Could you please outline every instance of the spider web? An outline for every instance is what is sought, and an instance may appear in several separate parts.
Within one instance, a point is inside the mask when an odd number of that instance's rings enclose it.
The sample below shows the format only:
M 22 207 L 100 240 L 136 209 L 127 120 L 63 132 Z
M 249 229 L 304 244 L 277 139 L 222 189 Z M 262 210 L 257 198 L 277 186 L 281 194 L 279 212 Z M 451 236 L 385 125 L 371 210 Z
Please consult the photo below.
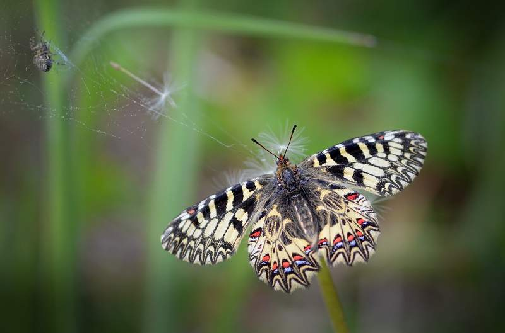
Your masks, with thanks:
M 212 121 L 211 117 L 200 112 L 197 117 L 189 117 L 178 105 L 179 101 L 184 99 L 187 92 L 184 82 L 167 72 L 159 69 L 168 67 L 167 61 L 159 61 L 159 44 L 167 45 L 168 40 L 161 44 L 156 33 L 148 44 L 152 49 L 142 48 L 143 52 L 135 59 L 127 55 L 136 54 L 135 46 L 122 42 L 123 38 L 112 46 L 105 42 L 95 40 L 93 51 L 82 64 L 76 64 L 70 56 L 70 52 L 53 43 L 47 33 L 43 34 L 35 30 L 21 39 L 22 34 L 15 28 L 5 30 L 0 37 L 0 86 L 0 119 L 11 120 L 19 118 L 41 121 L 51 118 L 61 118 L 71 126 L 79 127 L 96 134 L 118 140 L 135 138 L 151 149 L 152 141 L 150 133 L 163 121 L 171 121 L 223 146 L 247 155 L 251 153 L 249 148 Z M 61 75 L 65 80 L 65 102 L 59 111 L 45 105 L 43 79 L 44 75 Z M 48 44 L 54 62 L 50 71 L 46 73 L 39 70 L 33 63 L 34 52 L 30 48 L 31 37 Z M 210 124 L 227 137 L 230 142 L 225 142 L 203 129 L 200 123 Z M 121 58 L 126 63 L 136 64 L 127 69 L 120 65 Z
M 225 186 L 267 173 L 275 172 L 275 159 L 243 137 L 239 139 L 229 132 L 210 114 L 197 110 L 189 116 L 177 104 L 185 98 L 198 98 L 206 102 L 213 99 L 209 94 L 226 93 L 226 88 L 215 91 L 216 76 L 232 87 L 238 71 L 225 59 L 209 51 L 205 51 L 198 55 L 195 66 L 198 73 L 205 73 L 196 81 L 199 86 L 193 87 L 194 96 L 186 96 L 188 88 L 181 79 L 164 70 L 170 66 L 166 48 L 170 41 L 168 37 L 155 30 L 115 33 L 101 40 L 92 40 L 92 50 L 82 63 L 72 58 L 71 47 L 75 46 L 80 37 L 69 28 L 69 48 L 53 43 L 50 35 L 34 29 L 21 33 L 14 28 L 4 30 L 0 38 L 0 63 L 6 65 L 0 68 L 0 118 L 8 119 L 21 118 L 43 122 L 49 118 L 59 118 L 65 121 L 69 127 L 80 128 L 111 140 L 135 140 L 151 150 L 153 143 L 153 134 L 161 122 L 170 121 L 176 126 L 181 126 L 229 150 L 246 162 L 241 170 L 229 171 L 219 183 Z M 42 78 L 46 76 L 62 76 L 65 80 L 65 102 L 58 111 L 45 104 L 44 82 Z M 282 129 L 265 127 L 266 132 L 254 136 L 271 150 L 279 153 L 285 149 L 293 123 L 286 122 Z M 46 73 L 40 71 L 33 63 L 34 52 L 30 48 L 31 37 L 48 45 L 54 61 L 52 69 Z M 305 148 L 306 140 L 302 135 L 303 128 L 295 133 L 289 152 L 290 158 L 296 164 L 306 156 Z M 74 30 L 85 30 L 90 27 L 81 27 Z

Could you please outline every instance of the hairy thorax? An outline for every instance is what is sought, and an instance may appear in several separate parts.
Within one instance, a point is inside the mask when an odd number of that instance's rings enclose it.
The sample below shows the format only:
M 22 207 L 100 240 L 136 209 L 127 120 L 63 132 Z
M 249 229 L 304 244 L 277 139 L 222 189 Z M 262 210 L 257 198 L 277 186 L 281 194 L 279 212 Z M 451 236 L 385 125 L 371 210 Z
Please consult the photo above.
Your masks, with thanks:
M 276 174 L 278 182 L 279 188 L 280 186 L 288 206 L 292 208 L 288 215 L 296 221 L 303 231 L 307 239 L 314 243 L 318 232 L 318 224 L 316 220 L 317 218 L 312 210 L 306 197 L 306 191 L 303 190 L 304 184 L 303 175 L 296 165 L 290 163 L 288 159 L 281 155 L 277 163 L 277 169 Z
M 297 167 L 289 162 L 290 161 L 281 154 L 277 162 L 277 168 L 276 175 L 278 182 L 279 186 L 282 186 L 287 193 L 293 193 L 299 191 L 300 187 L 300 176 Z

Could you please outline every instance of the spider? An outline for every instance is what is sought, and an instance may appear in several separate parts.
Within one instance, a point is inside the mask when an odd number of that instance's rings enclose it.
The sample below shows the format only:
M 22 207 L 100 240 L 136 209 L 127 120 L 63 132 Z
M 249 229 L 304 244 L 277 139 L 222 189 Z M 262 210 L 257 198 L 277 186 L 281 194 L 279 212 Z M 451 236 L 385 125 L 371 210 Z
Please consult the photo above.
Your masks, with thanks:
M 44 40 L 43 35 L 44 37 L 44 31 L 40 36 L 40 41 L 36 43 L 35 37 L 30 38 L 30 49 L 35 52 L 33 58 L 33 64 L 40 70 L 44 72 L 49 72 L 54 62 L 52 58 L 52 53 L 48 42 Z

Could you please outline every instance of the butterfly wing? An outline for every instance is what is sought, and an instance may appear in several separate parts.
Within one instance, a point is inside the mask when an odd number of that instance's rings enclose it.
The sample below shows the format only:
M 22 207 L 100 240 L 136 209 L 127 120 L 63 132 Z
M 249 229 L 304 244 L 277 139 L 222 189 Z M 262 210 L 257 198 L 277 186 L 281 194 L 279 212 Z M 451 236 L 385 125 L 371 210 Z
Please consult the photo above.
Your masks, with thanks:
M 350 266 L 355 262 L 366 262 L 375 250 L 376 240 L 380 233 L 377 216 L 370 202 L 361 194 L 336 183 L 332 183 L 323 181 L 319 181 L 313 189 L 316 199 L 314 199 L 315 205 L 315 210 L 320 222 L 320 230 L 317 242 L 318 253 L 324 257 L 333 264 L 344 263 Z
M 287 210 L 289 206 L 283 205 L 278 202 L 262 210 L 257 221 L 253 226 L 249 237 L 248 248 L 250 263 L 260 279 L 276 290 L 282 290 L 288 293 L 299 287 L 308 287 L 311 277 L 319 270 L 319 266 L 314 257 L 310 242 L 305 237 L 300 225 L 294 222 Z
M 402 130 L 381 132 L 348 140 L 324 150 L 311 156 L 300 164 L 302 168 L 320 171 L 329 179 L 336 180 L 361 188 L 378 195 L 385 196 L 393 195 L 404 189 L 418 174 L 423 165 L 427 150 L 427 144 L 425 140 L 420 134 Z
M 199 204 L 187 208 L 168 225 L 161 237 L 162 247 L 182 260 L 198 264 L 214 264 L 222 261 L 234 254 L 250 221 L 254 218 L 255 209 L 260 201 L 265 189 L 271 182 L 271 176 L 267 175 L 238 184 L 203 200 Z

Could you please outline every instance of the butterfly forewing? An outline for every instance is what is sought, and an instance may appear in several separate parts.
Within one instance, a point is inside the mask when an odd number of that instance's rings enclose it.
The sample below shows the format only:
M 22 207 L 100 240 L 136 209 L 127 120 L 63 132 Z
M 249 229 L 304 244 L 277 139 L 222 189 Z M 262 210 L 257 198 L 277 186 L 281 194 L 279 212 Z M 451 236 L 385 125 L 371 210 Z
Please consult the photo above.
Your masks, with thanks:
M 224 260 L 234 254 L 255 212 L 256 207 L 261 198 L 265 186 L 271 183 L 271 177 L 265 176 L 238 184 L 203 200 L 199 204 L 187 208 L 169 224 L 161 238 L 163 248 L 181 259 L 193 263 L 202 264 L 214 264 Z
M 355 186 L 361 187 L 370 192 L 383 196 L 393 195 L 404 189 L 418 174 L 423 165 L 427 149 L 427 144 L 424 138 L 418 133 L 400 130 L 381 132 L 348 140 L 313 155 L 300 164 L 307 168 L 313 167 L 320 170 L 336 180 Z

